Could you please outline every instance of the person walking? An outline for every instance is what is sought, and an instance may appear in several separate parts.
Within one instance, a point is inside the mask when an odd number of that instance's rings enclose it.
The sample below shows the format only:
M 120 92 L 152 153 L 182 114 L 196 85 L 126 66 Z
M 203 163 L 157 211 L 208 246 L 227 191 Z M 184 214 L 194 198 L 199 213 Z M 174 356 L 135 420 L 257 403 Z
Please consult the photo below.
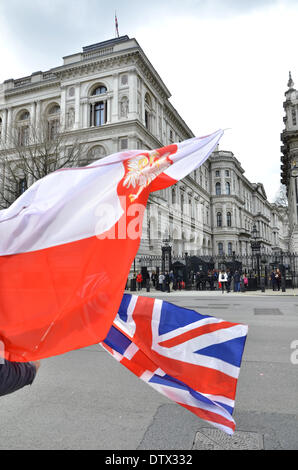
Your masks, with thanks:
M 218 282 L 221 284 L 222 294 L 223 294 L 226 288 L 227 283 L 228 279 L 227 273 L 224 271 L 220 271 L 219 274 L 218 278 Z

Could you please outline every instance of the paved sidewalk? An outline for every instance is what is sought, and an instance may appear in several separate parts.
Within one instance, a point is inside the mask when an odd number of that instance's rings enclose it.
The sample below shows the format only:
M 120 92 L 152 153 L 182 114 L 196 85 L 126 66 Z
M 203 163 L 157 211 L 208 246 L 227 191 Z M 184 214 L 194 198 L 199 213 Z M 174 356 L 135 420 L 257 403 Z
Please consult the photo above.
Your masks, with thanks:
M 290 288 L 285 291 L 287 292 L 277 291 L 272 291 L 272 289 L 267 289 L 263 292 L 259 290 L 257 291 L 235 292 L 231 291 L 230 293 L 224 292 L 223 295 L 221 290 L 216 290 L 212 291 L 208 290 L 171 290 L 170 293 L 161 291 L 151 287 L 148 293 L 145 287 L 141 290 L 131 291 L 129 289 L 125 291 L 127 293 L 145 296 L 150 296 L 155 297 L 159 295 L 171 297 L 172 296 L 186 297 L 193 296 L 212 296 L 216 297 L 229 296 L 237 296 L 252 297 L 259 296 L 257 297 L 268 296 L 277 297 L 288 296 L 298 296 L 298 288 Z

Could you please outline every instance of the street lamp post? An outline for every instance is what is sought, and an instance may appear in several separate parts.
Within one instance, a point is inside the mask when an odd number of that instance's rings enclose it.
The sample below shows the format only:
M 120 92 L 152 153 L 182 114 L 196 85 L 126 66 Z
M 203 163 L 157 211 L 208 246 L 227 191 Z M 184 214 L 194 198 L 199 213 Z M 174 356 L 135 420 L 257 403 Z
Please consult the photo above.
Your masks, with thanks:
M 172 267 L 172 247 L 170 243 L 170 237 L 162 240 L 163 243 L 162 248 L 162 271 L 163 273 L 167 271 L 170 272 L 170 271 Z
M 252 234 L 251 246 L 252 252 L 252 256 L 255 256 L 257 261 L 257 287 L 259 287 L 261 283 L 260 280 L 260 259 L 261 243 L 259 239 L 258 241 L 259 236 L 258 238 L 259 233 L 257 229 L 256 224 L 253 225 Z

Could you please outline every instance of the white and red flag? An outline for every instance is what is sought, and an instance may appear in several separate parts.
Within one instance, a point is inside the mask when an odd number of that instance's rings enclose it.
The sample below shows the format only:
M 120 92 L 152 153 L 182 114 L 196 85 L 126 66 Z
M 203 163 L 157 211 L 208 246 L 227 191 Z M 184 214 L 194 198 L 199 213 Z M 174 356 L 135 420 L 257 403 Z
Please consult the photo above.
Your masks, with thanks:
M 143 215 L 150 192 L 166 188 L 184 177 L 202 164 L 215 148 L 224 131 L 220 130 L 205 137 L 191 139 L 151 151 L 136 150 L 118 153 L 99 160 L 86 167 L 63 169 L 50 174 L 35 183 L 7 209 L 0 211 L 0 338 L 4 345 L 6 359 L 14 361 L 30 361 L 64 353 L 70 350 L 81 348 L 104 340 L 118 311 L 129 271 L 140 244 L 141 230 L 136 230 L 136 226 L 142 227 Z

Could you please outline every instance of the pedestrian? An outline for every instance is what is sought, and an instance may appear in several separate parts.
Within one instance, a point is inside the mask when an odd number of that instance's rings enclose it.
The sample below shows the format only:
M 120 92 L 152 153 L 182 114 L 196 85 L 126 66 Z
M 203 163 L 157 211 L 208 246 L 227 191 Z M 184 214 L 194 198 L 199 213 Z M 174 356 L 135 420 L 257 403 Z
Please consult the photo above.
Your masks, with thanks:
M 227 293 L 230 293 L 231 287 L 232 275 L 229 269 L 227 273 L 226 272 L 227 276 L 227 280 L 226 285 Z
M 198 273 L 197 271 L 195 279 L 196 283 L 196 290 L 202 290 L 202 275 L 199 271 Z
M 163 284 L 165 276 L 161 273 L 160 275 L 159 273 L 159 290 L 162 291 L 163 291 Z
M 151 275 L 151 280 L 154 287 L 156 286 L 156 274 L 154 270 Z
M 276 273 L 273 271 L 275 270 L 272 270 L 270 276 L 272 288 L 273 291 L 277 290 L 276 289 L 277 284 Z
M 174 274 L 172 269 L 169 274 L 170 282 L 171 284 L 172 282 L 172 289 L 174 286 L 175 279 Z
M 279 269 L 278 270 L 277 268 L 275 277 L 276 279 L 276 283 L 278 290 L 279 291 L 280 291 L 281 281 L 281 273 Z
M 234 274 L 234 291 L 236 292 L 240 292 L 240 274 L 237 269 Z
M 246 291 L 248 287 L 248 279 L 246 275 L 244 273 L 243 280 L 243 284 Z
M 165 285 L 165 289 L 169 294 L 170 290 L 170 276 L 168 272 L 166 272 L 165 275 L 165 280 L 164 278 Z
M 138 288 L 138 292 L 139 291 L 143 288 L 142 287 L 143 278 L 141 273 L 138 273 L 136 280 Z
M 11 362 L 5 359 L 1 359 L 0 366 L 0 396 L 6 395 L 14 392 L 22 388 L 27 385 L 31 385 L 35 378 L 38 370 L 40 366 L 40 361 L 24 362 Z
M 226 290 L 226 286 L 228 279 L 227 273 L 224 270 L 219 272 L 218 281 L 221 285 L 222 293 L 223 295 L 225 288 Z

